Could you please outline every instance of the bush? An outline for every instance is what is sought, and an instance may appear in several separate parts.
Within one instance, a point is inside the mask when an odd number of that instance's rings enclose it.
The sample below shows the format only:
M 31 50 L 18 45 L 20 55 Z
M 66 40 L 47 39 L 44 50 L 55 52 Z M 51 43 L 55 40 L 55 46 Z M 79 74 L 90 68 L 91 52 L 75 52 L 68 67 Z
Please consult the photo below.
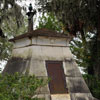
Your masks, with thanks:
M 6 74 L 4 75 L 0 74 L 0 100 L 42 100 L 37 98 L 31 98 L 35 95 L 37 94 L 35 93 L 38 88 L 45 85 L 47 83 L 47 79 L 45 82 L 43 79 L 39 79 L 33 75 L 33 76 L 18 74 L 20 73 L 16 73 L 12 75 Z

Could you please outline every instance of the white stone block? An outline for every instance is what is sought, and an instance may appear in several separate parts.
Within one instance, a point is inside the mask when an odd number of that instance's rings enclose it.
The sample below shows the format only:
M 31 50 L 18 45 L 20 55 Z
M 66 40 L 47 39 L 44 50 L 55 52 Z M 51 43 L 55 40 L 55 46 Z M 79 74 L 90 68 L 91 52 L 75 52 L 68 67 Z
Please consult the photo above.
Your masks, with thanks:
M 70 94 L 52 94 L 51 96 L 51 100 L 72 100 L 70 98 Z

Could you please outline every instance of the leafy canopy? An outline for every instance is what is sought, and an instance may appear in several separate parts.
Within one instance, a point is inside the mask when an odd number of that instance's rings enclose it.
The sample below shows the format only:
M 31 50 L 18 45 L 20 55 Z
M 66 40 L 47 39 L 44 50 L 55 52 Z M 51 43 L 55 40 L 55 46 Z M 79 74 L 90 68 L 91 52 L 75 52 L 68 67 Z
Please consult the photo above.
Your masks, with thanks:
M 39 17 L 39 26 L 38 24 L 37 28 L 45 28 L 53 30 L 59 32 L 61 32 L 63 24 L 57 20 L 57 17 L 52 13 L 43 13 L 41 17 Z
M 0 0 L 0 60 L 8 60 L 11 54 L 11 49 L 12 51 L 11 47 L 12 49 L 12 44 L 8 42 L 10 41 L 7 41 L 11 38 L 23 33 L 25 33 L 27 29 L 27 25 L 26 22 L 27 22 L 25 17 L 24 16 L 22 12 L 22 8 L 24 7 L 21 7 L 18 3 L 18 1 L 22 2 L 21 1 L 23 0 L 4 0 Z M 23 11 L 25 11 L 24 9 Z

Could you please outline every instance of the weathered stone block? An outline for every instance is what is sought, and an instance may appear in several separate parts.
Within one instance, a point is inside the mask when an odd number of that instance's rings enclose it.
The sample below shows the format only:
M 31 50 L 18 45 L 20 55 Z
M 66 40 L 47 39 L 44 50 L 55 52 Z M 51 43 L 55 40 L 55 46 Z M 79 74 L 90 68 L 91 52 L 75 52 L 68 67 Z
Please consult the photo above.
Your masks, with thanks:
M 85 82 L 82 77 L 66 77 L 66 80 L 68 88 L 70 93 L 90 93 L 90 92 Z
M 70 58 L 66 60 L 65 63 L 64 68 L 66 77 L 78 77 L 82 76 L 80 72 L 78 67 L 76 65 L 75 61 L 72 59 Z

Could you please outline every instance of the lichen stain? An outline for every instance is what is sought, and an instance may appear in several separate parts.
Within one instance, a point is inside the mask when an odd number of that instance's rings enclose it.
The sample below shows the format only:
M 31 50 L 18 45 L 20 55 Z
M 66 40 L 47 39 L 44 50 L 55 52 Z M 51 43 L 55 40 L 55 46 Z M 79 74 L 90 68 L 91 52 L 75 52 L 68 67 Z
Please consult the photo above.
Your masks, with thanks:
M 16 72 L 23 73 L 23 72 L 26 68 L 27 67 L 29 66 L 29 62 L 28 64 L 26 63 L 31 61 L 29 60 L 32 58 L 23 59 L 25 58 L 16 57 L 12 57 L 8 62 L 4 70 L 3 69 L 3 73 L 14 74 Z M 26 67 L 26 65 L 27 65 L 27 66 Z
M 16 57 L 21 58 L 22 58 L 26 59 L 31 57 L 32 55 L 32 49 L 30 48 L 27 50 L 22 50 L 24 51 L 21 50 L 23 52 L 20 52 L 20 50 L 21 49 L 15 50 L 16 51 L 12 53 L 12 57 L 18 58 Z

